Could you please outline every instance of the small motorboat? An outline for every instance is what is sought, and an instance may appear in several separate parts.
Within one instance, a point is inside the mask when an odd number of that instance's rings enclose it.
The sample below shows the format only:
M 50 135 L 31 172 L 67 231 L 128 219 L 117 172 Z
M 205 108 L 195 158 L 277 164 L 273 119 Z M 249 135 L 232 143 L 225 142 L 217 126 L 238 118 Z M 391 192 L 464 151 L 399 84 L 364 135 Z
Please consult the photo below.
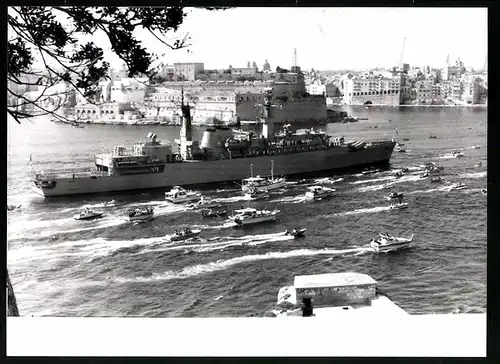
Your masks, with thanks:
M 483 195 L 487 195 L 487 189 L 482 189 L 481 192 Z
M 144 209 L 138 209 L 140 208 L 128 210 L 128 213 L 129 221 L 145 222 L 151 220 L 153 217 L 154 213 L 154 209 L 151 207 L 147 207 Z
M 482 167 L 482 162 L 480 162 L 476 164 L 476 167 Z
M 403 141 L 408 141 L 411 139 L 407 138 L 403 138 Z
M 427 178 L 429 177 L 429 173 L 427 171 L 425 172 L 420 175 L 419 174 L 419 178 L 423 178 L 421 179 Z
M 235 214 L 228 219 L 234 222 L 239 226 L 247 225 L 259 223 L 272 221 L 276 221 L 279 210 L 275 210 L 271 211 L 267 210 L 258 210 L 254 208 L 245 208 L 243 209 L 235 210 Z
M 409 247 L 413 241 L 414 234 L 409 238 L 405 238 L 395 237 L 391 235 L 387 234 L 379 234 L 379 236 L 376 240 L 372 239 L 370 242 L 370 246 L 376 253 L 383 252 L 388 252 L 403 249 L 409 248 Z
M 387 196 L 387 197 L 389 200 L 393 200 L 397 199 L 399 200 L 403 199 L 403 192 L 392 192 L 392 193 Z
M 435 135 L 430 135 L 429 138 L 433 139 L 437 139 L 437 136 Z
M 191 208 L 198 209 L 204 209 L 217 208 L 222 206 L 221 203 L 214 199 L 209 198 L 202 195 L 200 200 L 196 203 L 191 205 Z
M 399 202 L 399 203 L 390 205 L 390 209 L 393 210 L 399 209 L 399 210 L 408 208 L 408 203 Z
M 391 184 L 387 182 L 382 186 L 382 189 L 386 189 L 391 187 Z
M 170 202 L 175 203 L 183 203 L 197 201 L 201 199 L 201 194 L 197 193 L 193 191 L 186 190 L 183 188 L 179 186 L 173 186 L 171 190 L 170 191 L 165 193 L 165 199 Z
M 12 211 L 17 210 L 21 208 L 21 205 L 7 205 L 7 211 Z
M 379 172 L 379 170 L 374 168 L 370 168 L 372 169 L 368 169 L 361 172 L 364 175 L 368 175 L 373 174 Z
M 450 186 L 450 190 L 460 190 L 465 189 L 468 187 L 464 184 L 459 182 L 457 183 L 456 183 Z
M 406 151 L 405 149 L 400 146 L 396 147 L 396 152 L 403 153 L 407 152 Z
M 444 167 L 436 164 L 431 165 L 433 166 L 426 167 L 426 171 L 429 173 L 436 173 L 441 171 L 444 170 Z
M 105 214 L 102 212 L 97 212 L 89 208 L 86 208 L 85 210 L 74 216 L 74 219 L 77 220 L 89 220 L 102 217 Z
M 245 193 L 245 197 L 249 198 L 252 200 L 260 200 L 267 199 L 271 197 L 270 193 L 265 191 L 260 191 L 256 189 L 251 189 L 250 191 Z
M 202 231 L 198 229 L 196 230 L 192 230 L 188 228 L 186 228 L 180 231 L 176 231 L 173 233 L 175 234 L 170 237 L 170 241 L 180 241 L 189 239 L 198 236 L 201 232 Z
M 480 146 L 478 145 L 474 145 L 469 148 L 473 149 L 480 149 Z
M 227 215 L 227 211 L 225 210 L 207 209 L 202 209 L 201 211 L 202 217 L 207 218 L 211 218 L 222 217 Z
M 440 176 L 432 176 L 431 179 L 431 183 L 439 183 L 444 181 L 444 179 Z
M 401 170 L 401 172 L 405 173 L 409 172 L 409 168 L 407 167 L 403 167 Z
M 400 178 L 404 176 L 404 175 L 402 171 L 398 171 L 398 172 L 394 174 L 395 179 L 396 178 Z
M 293 230 L 289 231 L 288 228 L 285 232 L 285 235 L 289 235 L 295 237 L 295 238 L 302 237 L 305 235 L 306 229 L 307 228 L 297 229 L 294 228 Z
M 450 155 L 455 158 L 459 158 L 464 156 L 464 153 L 461 152 L 457 150 L 455 150 L 451 152 Z
M 319 200 L 333 196 L 336 190 L 334 189 L 321 186 L 312 186 L 307 188 L 310 190 L 304 194 L 306 198 L 315 200 Z

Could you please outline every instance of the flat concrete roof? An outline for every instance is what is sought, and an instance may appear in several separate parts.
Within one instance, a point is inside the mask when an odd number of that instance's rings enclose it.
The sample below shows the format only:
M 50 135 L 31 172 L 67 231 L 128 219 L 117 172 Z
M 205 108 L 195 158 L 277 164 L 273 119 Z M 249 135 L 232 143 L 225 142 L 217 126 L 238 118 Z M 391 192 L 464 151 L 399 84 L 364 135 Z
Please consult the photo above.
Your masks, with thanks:
M 338 287 L 358 285 L 372 285 L 378 283 L 373 278 L 365 274 L 346 272 L 348 273 L 334 273 L 311 275 L 295 276 L 294 281 L 294 288 L 299 289 L 331 287 Z

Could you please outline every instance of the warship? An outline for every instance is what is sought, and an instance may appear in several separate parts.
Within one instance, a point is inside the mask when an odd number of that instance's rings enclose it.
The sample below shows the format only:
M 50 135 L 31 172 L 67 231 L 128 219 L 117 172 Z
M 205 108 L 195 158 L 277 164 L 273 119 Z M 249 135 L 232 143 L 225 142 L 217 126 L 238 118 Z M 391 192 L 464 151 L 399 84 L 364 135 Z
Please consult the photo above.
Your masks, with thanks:
M 190 105 L 181 103 L 182 119 L 180 138 L 175 140 L 176 148 L 169 144 L 160 143 L 155 133 L 149 133 L 144 141 L 138 141 L 130 148 L 115 146 L 111 152 L 95 154 L 95 167 L 91 170 L 77 170 L 49 172 L 37 172 L 32 169 L 33 187 L 35 192 L 45 197 L 49 197 L 163 188 L 175 186 L 188 186 L 237 181 L 247 178 L 250 170 L 261 176 L 269 176 L 271 164 L 275 175 L 288 176 L 307 174 L 323 171 L 381 164 L 388 164 L 395 146 L 395 141 L 345 141 L 343 137 L 334 137 L 313 129 L 292 132 L 288 124 L 276 133 L 271 111 L 271 93 L 267 92 L 265 104 L 256 105 L 261 109 L 263 130 L 261 135 L 225 127 L 210 127 L 205 130 L 201 141 L 192 140 L 192 131 Z

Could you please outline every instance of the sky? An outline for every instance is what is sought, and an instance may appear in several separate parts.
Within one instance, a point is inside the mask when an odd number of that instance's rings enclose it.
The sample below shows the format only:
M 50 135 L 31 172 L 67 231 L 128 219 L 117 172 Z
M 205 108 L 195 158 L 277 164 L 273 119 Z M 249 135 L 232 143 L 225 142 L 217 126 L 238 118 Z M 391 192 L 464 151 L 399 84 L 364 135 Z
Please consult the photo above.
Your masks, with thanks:
M 413 66 L 444 67 L 448 54 L 453 62 L 458 56 L 464 62 L 466 67 L 482 68 L 487 56 L 487 8 L 311 8 L 303 7 L 298 8 L 237 8 L 220 11 L 186 8 L 188 14 L 178 32 L 179 36 L 189 33 L 192 45 L 188 49 L 170 50 L 145 32 L 139 32 L 138 37 L 149 50 L 165 54 L 162 62 L 170 64 L 177 62 L 203 62 L 206 69 L 218 69 L 231 67 L 246 67 L 248 61 L 255 61 L 260 69 L 267 58 L 273 70 L 277 66 L 288 68 L 292 66 L 294 49 L 297 48 L 297 64 L 303 69 L 335 70 L 342 69 L 366 69 L 380 67 L 387 68 L 399 65 L 404 39 L 405 43 L 403 61 Z M 108 49 L 110 43 L 97 36 L 95 42 Z M 116 57 L 109 56 L 108 61 L 118 68 L 121 63 Z M 168 37 L 175 40 L 176 34 L 169 32 Z

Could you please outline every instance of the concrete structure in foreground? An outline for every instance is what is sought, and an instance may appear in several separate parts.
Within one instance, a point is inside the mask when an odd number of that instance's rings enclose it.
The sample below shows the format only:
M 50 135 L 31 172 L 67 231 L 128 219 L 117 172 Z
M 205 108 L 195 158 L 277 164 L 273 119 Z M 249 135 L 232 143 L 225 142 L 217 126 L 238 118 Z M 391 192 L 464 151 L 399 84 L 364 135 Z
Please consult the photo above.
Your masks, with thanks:
M 328 317 L 348 314 L 365 315 L 393 315 L 393 317 L 409 315 L 387 297 L 378 292 L 377 283 L 373 278 L 365 274 L 347 272 L 349 273 L 336 273 L 296 276 L 292 286 L 283 287 L 278 294 L 277 307 L 271 311 L 277 317 L 287 316 L 318 317 Z

